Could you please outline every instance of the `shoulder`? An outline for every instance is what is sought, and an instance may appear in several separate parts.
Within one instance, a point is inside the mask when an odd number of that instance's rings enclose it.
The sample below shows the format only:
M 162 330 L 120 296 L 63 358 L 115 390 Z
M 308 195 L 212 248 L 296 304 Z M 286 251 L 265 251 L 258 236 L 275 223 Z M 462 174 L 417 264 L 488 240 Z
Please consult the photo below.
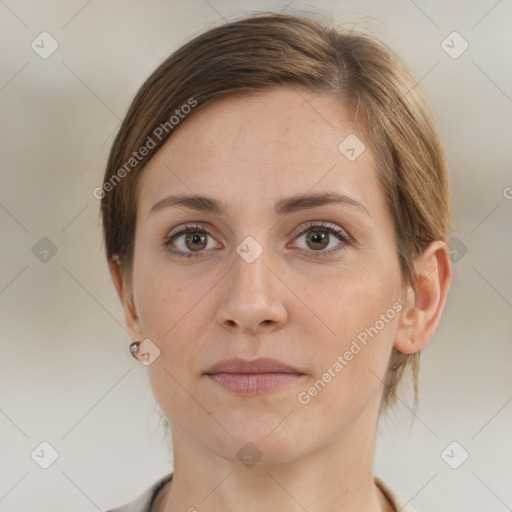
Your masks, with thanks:
M 395 509 L 396 511 L 405 512 L 416 512 L 408 503 L 405 499 L 380 478 L 374 475 L 374 480 L 376 484 L 380 489 L 387 497 Z
M 133 500 L 125 504 L 112 509 L 109 509 L 105 512 L 150 512 L 152 503 L 153 503 L 158 493 L 172 478 L 173 473 L 169 473 L 161 478 Z

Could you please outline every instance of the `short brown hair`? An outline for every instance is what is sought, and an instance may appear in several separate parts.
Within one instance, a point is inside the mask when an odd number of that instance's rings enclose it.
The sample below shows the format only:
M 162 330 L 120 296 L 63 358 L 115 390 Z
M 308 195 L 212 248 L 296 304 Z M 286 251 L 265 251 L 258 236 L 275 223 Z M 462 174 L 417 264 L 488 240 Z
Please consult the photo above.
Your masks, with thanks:
M 107 260 L 119 258 L 124 282 L 131 282 L 136 221 L 137 185 L 145 165 L 172 134 L 197 111 L 216 99 L 229 95 L 255 92 L 277 85 L 302 86 L 314 93 L 334 95 L 363 124 L 369 144 L 378 157 L 377 175 L 390 207 L 397 236 L 397 251 L 404 285 L 415 286 L 414 260 L 431 241 L 446 239 L 453 222 L 450 210 L 450 191 L 444 149 L 426 99 L 402 60 L 389 48 L 375 37 L 352 31 L 345 32 L 305 16 L 300 16 L 261 12 L 213 28 L 194 38 L 170 55 L 151 75 L 136 94 L 112 146 L 104 177 L 104 184 L 110 183 L 101 199 L 101 211 Z M 382 404 L 384 409 L 396 399 L 396 389 L 406 366 L 410 364 L 413 375 L 415 405 L 417 400 L 417 380 L 419 353 L 408 355 L 392 350 Z M 132 155 L 145 145 L 158 126 L 168 127 L 160 138 L 154 137 L 151 151 L 139 163 L 126 167 Z M 197 105 L 185 119 L 172 128 L 168 120 L 184 105 L 190 104 L 191 98 Z

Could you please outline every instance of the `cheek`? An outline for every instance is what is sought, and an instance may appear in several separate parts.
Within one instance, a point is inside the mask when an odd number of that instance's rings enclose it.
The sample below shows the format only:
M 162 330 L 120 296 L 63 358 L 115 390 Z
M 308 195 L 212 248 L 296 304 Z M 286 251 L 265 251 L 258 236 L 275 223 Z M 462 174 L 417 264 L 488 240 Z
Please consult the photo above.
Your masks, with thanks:
M 381 387 L 391 353 L 397 329 L 399 312 L 403 306 L 399 303 L 401 278 L 397 261 L 392 260 L 396 256 L 390 252 L 387 259 L 373 257 L 369 260 L 345 269 L 334 279 L 330 279 L 324 288 L 327 292 L 320 293 L 317 287 L 305 300 L 329 328 L 330 333 L 326 336 L 317 336 L 314 354 L 317 370 L 322 382 L 317 386 L 322 389 L 324 403 L 338 404 L 338 409 L 341 401 L 352 401 L 357 396 L 362 402 Z
M 161 351 L 161 360 L 165 362 L 167 368 L 174 372 L 178 371 L 184 375 L 184 369 L 191 368 L 191 363 L 195 357 L 202 349 L 200 340 L 204 340 L 205 322 L 207 315 L 205 309 L 207 302 L 204 289 L 189 282 L 188 285 L 182 285 L 178 280 L 167 277 L 162 277 L 146 281 L 144 289 L 139 295 L 141 307 L 138 309 L 140 317 L 142 332 L 147 337 L 157 344 Z
M 207 301 L 202 299 L 210 286 L 204 287 L 200 279 L 183 278 L 183 273 L 170 271 L 169 265 L 164 265 L 148 255 L 141 255 L 138 266 L 134 265 L 134 292 L 137 311 L 143 335 L 157 345 L 160 350 L 160 355 L 148 368 L 154 390 L 158 400 L 162 399 L 172 403 L 180 384 L 186 386 L 190 382 L 193 363 L 203 348 L 201 344 L 204 339 L 205 324 L 200 321 L 206 319 L 205 305 Z
M 187 414 L 182 413 L 189 411 L 193 404 L 191 396 L 194 392 L 195 369 L 200 355 L 205 349 L 203 345 L 205 339 L 204 332 L 206 327 L 204 322 L 207 317 L 204 308 L 207 301 L 201 299 L 207 291 L 189 278 L 185 284 L 180 278 L 169 271 L 153 271 L 141 274 L 139 285 L 139 313 L 144 336 L 152 340 L 160 349 L 160 355 L 148 368 L 150 382 L 155 398 L 169 420 L 178 427 L 187 423 Z M 204 414 L 199 410 L 198 415 Z
M 362 258 L 354 264 L 347 265 L 339 271 L 316 281 L 313 288 L 309 279 L 302 279 L 303 286 L 302 290 L 305 304 L 311 305 L 311 310 L 318 312 L 318 316 L 329 329 L 331 335 L 326 340 L 326 346 L 336 345 L 341 350 L 346 342 L 356 337 L 359 333 L 372 326 L 391 308 L 388 316 L 386 326 L 396 315 L 392 307 L 400 295 L 400 278 L 398 264 L 393 265 L 373 257 L 366 261 Z
M 159 250 L 151 250 L 149 241 L 145 242 L 148 249 L 144 249 L 144 241 L 140 241 L 134 267 L 134 296 L 143 334 L 165 348 L 168 340 L 180 340 L 176 333 L 186 325 L 191 312 L 200 302 L 205 292 L 199 277 L 196 279 L 184 278 L 185 273 L 178 268 L 173 268 Z M 193 327 L 188 321 L 188 328 Z
M 348 367 L 353 368 L 357 374 L 365 369 L 360 375 L 362 379 L 369 368 L 373 368 L 376 373 L 380 374 L 382 369 L 387 363 L 393 344 L 396 331 L 396 306 L 400 307 L 393 295 L 375 290 L 372 296 L 365 293 L 348 295 L 338 302 L 338 307 L 330 312 L 335 330 L 334 342 L 330 343 L 327 352 L 331 360 L 343 355 Z M 323 366 L 326 362 L 324 357 Z
M 329 414 L 334 429 L 351 423 L 363 415 L 365 410 L 375 410 L 373 404 L 377 404 L 382 390 L 397 327 L 397 313 L 391 296 L 387 297 L 385 293 L 369 295 L 361 287 L 355 291 L 345 294 L 330 311 L 335 333 L 328 344 L 324 339 L 315 355 L 317 373 L 297 397 L 298 401 L 304 405 L 302 420 L 313 428 L 317 418 Z

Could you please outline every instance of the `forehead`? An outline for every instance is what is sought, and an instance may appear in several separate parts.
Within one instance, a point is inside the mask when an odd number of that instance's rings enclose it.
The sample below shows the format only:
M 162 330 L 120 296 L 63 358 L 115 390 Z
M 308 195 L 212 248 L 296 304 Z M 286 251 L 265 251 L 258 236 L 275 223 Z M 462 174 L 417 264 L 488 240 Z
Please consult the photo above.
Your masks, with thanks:
M 351 121 L 347 111 L 334 96 L 320 96 L 300 88 L 280 87 L 249 94 L 228 96 L 215 101 L 196 112 L 171 136 L 145 168 L 139 187 L 139 204 L 145 211 L 166 193 L 192 193 L 221 196 L 219 199 L 239 198 L 241 194 L 257 197 L 274 197 L 301 193 L 314 188 L 316 193 L 335 187 L 362 197 L 377 192 L 373 156 L 367 144 L 364 150 L 365 136 Z M 348 145 L 354 147 L 357 158 L 353 160 L 354 152 L 345 154 Z
M 217 157 L 228 157 L 238 151 L 248 159 L 256 155 L 270 157 L 274 160 L 288 160 L 290 155 L 283 155 L 283 149 L 290 149 L 296 154 L 327 149 L 336 154 L 341 121 L 350 129 L 347 113 L 341 103 L 332 96 L 320 96 L 300 88 L 279 87 L 268 90 L 227 96 L 216 100 L 192 115 L 168 142 L 170 146 L 179 147 L 183 152 L 196 154 L 199 149 L 202 155 L 211 155 Z M 229 151 L 223 151 L 227 143 Z

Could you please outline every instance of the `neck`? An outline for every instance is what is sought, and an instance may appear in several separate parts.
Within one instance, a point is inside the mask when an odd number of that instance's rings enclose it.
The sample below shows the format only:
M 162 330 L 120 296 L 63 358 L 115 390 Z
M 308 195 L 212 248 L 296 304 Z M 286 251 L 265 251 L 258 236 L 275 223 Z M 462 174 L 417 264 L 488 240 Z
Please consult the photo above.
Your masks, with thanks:
M 291 461 L 265 462 L 264 458 L 252 467 L 246 467 L 237 460 L 228 460 L 213 453 L 178 429 L 173 428 L 174 464 L 175 470 L 171 485 L 159 496 L 157 512 L 197 511 L 204 512 L 224 511 L 229 512 L 250 509 L 255 512 L 281 511 L 292 512 L 340 512 L 357 510 L 361 512 L 395 512 L 393 507 L 373 480 L 373 460 L 376 429 L 375 424 L 371 431 L 362 428 L 354 433 L 340 435 L 311 451 Z

